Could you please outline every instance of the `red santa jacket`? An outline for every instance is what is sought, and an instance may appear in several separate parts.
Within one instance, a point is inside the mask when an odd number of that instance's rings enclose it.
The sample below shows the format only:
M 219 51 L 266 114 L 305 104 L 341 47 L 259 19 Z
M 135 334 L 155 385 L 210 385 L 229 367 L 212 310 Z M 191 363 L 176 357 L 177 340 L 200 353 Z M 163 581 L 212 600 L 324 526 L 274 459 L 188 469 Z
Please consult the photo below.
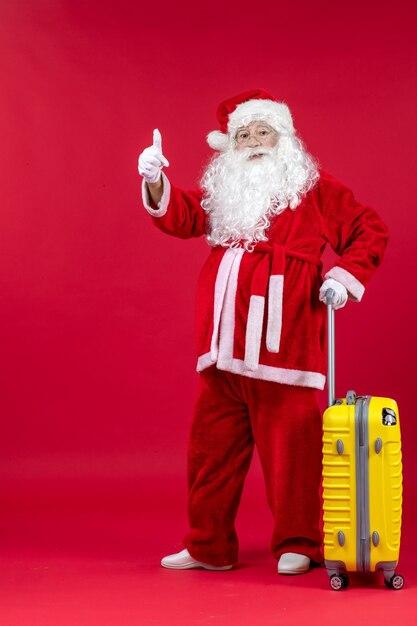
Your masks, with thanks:
M 325 337 L 326 307 L 318 299 L 321 283 L 321 256 L 328 243 L 341 258 L 325 276 L 341 282 L 346 288 L 351 300 L 360 301 L 370 277 L 382 259 L 387 240 L 387 228 L 374 210 L 358 203 L 350 190 L 325 172 L 321 172 L 319 182 L 306 195 L 295 211 L 287 209 L 273 219 L 267 232 L 268 242 L 259 242 L 251 253 L 239 248 L 213 247 L 198 280 L 196 317 L 198 372 L 214 364 L 220 369 L 255 378 L 281 383 L 323 389 L 325 382 Z M 201 206 L 202 191 L 186 192 L 171 185 L 164 174 L 164 193 L 158 209 L 152 205 L 145 183 L 143 187 L 143 201 L 156 226 L 166 233 L 183 238 L 196 237 L 206 234 L 208 229 L 207 215 Z

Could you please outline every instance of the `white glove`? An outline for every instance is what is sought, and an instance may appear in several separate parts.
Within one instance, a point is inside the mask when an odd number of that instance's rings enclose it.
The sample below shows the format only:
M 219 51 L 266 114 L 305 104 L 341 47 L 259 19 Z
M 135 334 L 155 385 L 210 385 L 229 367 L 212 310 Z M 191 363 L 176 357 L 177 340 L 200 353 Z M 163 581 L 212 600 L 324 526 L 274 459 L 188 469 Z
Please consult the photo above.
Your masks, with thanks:
M 140 175 L 149 183 L 155 183 L 160 179 L 162 167 L 165 166 L 169 166 L 169 163 L 162 153 L 162 142 L 161 135 L 158 129 L 153 130 L 153 145 L 144 150 L 139 157 L 138 164 L 138 170 Z
M 334 293 L 332 301 L 332 308 L 336 310 L 343 307 L 346 303 L 348 299 L 348 294 L 346 289 L 343 284 L 331 278 L 324 281 L 320 289 L 319 296 L 319 300 L 326 304 L 326 293 L 328 289 L 333 289 L 335 293 Z

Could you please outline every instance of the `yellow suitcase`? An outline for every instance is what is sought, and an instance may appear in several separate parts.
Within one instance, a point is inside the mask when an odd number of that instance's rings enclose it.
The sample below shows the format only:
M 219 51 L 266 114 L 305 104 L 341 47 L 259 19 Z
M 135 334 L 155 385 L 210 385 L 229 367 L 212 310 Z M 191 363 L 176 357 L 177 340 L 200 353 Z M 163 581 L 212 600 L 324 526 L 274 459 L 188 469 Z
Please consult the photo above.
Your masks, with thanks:
M 403 577 L 395 571 L 399 557 L 402 508 L 402 463 L 399 415 L 397 403 L 393 399 L 370 396 L 356 396 L 355 392 L 349 391 L 345 399 L 335 399 L 334 334 L 334 312 L 331 306 L 331 294 L 328 294 L 329 365 L 328 380 L 329 407 L 323 415 L 323 505 L 324 558 L 332 590 L 345 589 L 350 581 L 346 572 L 371 572 L 382 571 L 386 586 L 396 590 L 401 589 L 404 583 Z

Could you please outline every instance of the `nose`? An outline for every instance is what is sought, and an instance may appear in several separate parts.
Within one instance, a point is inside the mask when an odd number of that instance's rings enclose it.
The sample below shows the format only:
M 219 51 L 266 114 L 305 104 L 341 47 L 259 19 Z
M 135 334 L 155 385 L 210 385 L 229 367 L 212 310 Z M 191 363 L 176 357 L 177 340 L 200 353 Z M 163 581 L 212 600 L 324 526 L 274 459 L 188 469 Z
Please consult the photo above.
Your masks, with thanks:
M 261 145 L 261 143 L 259 139 L 254 135 L 250 135 L 250 136 L 247 141 L 247 146 L 250 147 L 257 147 Z

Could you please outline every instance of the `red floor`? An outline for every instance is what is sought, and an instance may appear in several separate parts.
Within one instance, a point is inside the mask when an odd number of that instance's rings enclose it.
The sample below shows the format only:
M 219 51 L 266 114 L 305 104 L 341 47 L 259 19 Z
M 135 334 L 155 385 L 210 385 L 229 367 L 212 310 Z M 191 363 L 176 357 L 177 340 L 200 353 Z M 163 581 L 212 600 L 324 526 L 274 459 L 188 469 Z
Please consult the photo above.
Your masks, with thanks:
M 85 480 L 64 485 L 61 497 L 54 487 L 23 498 L 23 485 L 17 489 L 18 497 L 7 496 L 0 523 L 1 544 L 0 624 L 6 626 L 57 626 L 204 625 L 299 625 L 305 623 L 366 625 L 370 623 L 415 625 L 417 621 L 417 593 L 412 524 L 406 518 L 399 571 L 406 579 L 405 589 L 396 592 L 385 589 L 381 578 L 352 576 L 350 588 L 343 592 L 331 592 L 325 570 L 317 569 L 304 576 L 284 577 L 276 575 L 276 565 L 268 550 L 271 521 L 264 503 L 263 488 L 255 471 L 248 481 L 238 520 L 238 527 L 241 544 L 240 566 L 229 572 L 184 571 L 176 572 L 159 567 L 160 556 L 181 548 L 180 540 L 185 529 L 185 505 L 183 476 L 143 481 L 136 498 L 132 497 L 134 481 L 128 485 L 120 483 L 118 491 L 113 483 L 106 496 L 95 478 L 95 492 Z

